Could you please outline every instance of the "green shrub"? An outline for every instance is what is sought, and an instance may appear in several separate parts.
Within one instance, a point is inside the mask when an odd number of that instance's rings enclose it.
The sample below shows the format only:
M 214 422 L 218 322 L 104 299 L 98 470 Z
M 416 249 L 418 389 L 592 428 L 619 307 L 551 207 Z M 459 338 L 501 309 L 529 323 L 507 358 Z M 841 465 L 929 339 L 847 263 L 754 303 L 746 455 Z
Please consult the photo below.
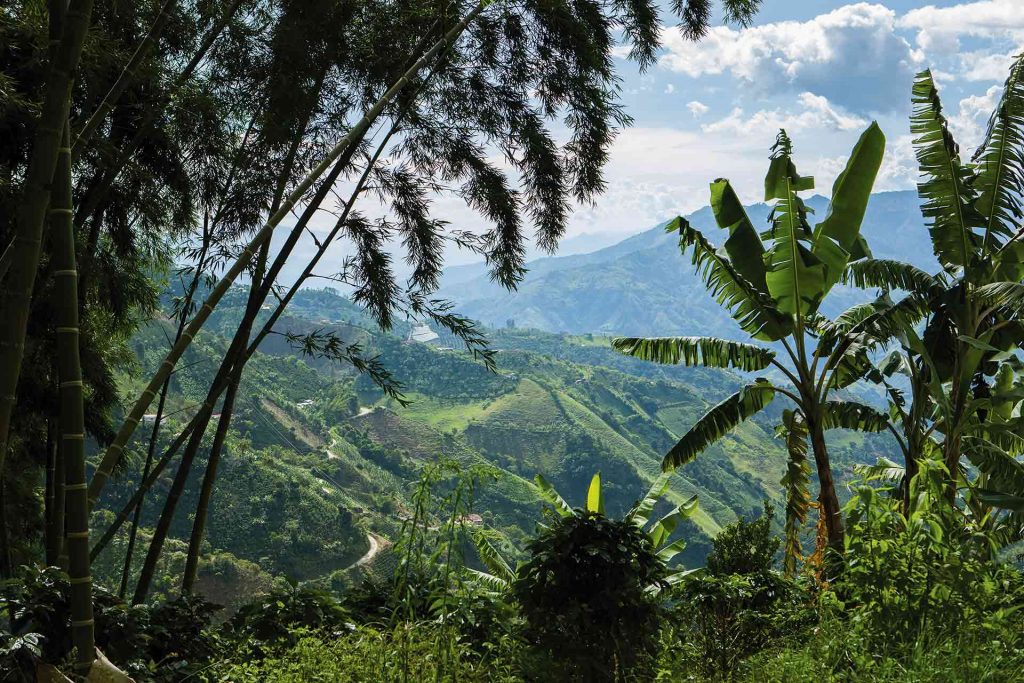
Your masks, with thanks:
M 941 464 L 923 460 L 919 474 L 911 481 L 911 510 L 905 513 L 898 495 L 887 495 L 895 492 L 863 485 L 847 506 L 846 566 L 835 590 L 848 605 L 851 624 L 879 655 L 903 657 L 915 647 L 929 648 L 932 642 L 954 637 L 964 625 L 997 621 L 1024 604 L 1020 573 L 993 559 L 996 542 L 981 529 L 973 527 L 962 511 L 949 505 L 945 497 L 946 475 Z
M 227 624 L 231 637 L 237 642 L 247 644 L 254 652 L 265 653 L 280 648 L 295 645 L 298 639 L 297 632 L 316 633 L 326 636 L 337 636 L 352 630 L 349 613 L 331 593 L 315 587 L 289 582 L 279 585 L 267 595 L 243 607 Z
M 219 639 L 211 628 L 211 621 L 218 607 L 198 597 L 188 597 L 159 602 L 154 605 L 127 605 L 112 594 L 97 586 L 94 592 L 94 612 L 97 647 L 115 664 L 138 681 L 176 681 L 202 670 L 218 650 Z M 23 567 L 17 578 L 3 582 L 0 594 L 0 610 L 12 616 L 13 635 L 7 631 L 0 632 L 0 680 L 34 680 L 31 674 L 34 658 L 56 664 L 67 661 L 72 649 L 69 601 L 70 586 L 67 575 L 54 567 L 38 569 Z
M 750 521 L 741 518 L 721 531 L 714 540 L 705 572 L 692 577 L 675 590 L 676 601 L 672 614 L 673 636 L 668 647 L 679 650 L 668 657 L 678 668 L 693 669 L 708 677 L 728 677 L 741 661 L 788 634 L 801 629 L 814 620 L 814 615 L 807 605 L 808 597 L 798 585 L 773 570 L 773 559 L 780 543 L 771 533 L 772 508 L 766 501 L 762 515 Z
M 454 657 L 437 658 L 438 635 L 430 624 L 401 625 L 392 631 L 379 631 L 365 626 L 341 637 L 328 639 L 300 631 L 295 632 L 295 645 L 265 658 L 246 661 L 246 653 L 241 653 L 216 668 L 216 679 L 224 681 L 260 681 L 264 683 L 307 683 L 344 681 L 354 683 L 381 683 L 415 681 L 509 682 L 522 680 L 510 666 L 511 656 L 483 660 L 466 648 L 455 646 Z
M 646 534 L 633 522 L 612 520 L 599 513 L 583 513 L 557 518 L 528 545 L 529 558 L 519 569 L 512 591 L 526 622 L 525 637 L 535 655 L 531 665 L 541 680 L 572 680 L 589 681 L 620 680 L 639 675 L 650 666 L 657 646 L 662 610 L 656 591 L 648 590 L 661 584 L 667 572 Z

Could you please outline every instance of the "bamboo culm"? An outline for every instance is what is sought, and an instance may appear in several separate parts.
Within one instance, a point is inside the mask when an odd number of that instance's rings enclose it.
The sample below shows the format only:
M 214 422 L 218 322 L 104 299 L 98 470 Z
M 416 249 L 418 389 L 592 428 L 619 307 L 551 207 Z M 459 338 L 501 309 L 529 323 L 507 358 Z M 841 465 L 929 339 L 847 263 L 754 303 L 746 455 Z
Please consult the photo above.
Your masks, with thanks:
M 11 262 L 2 290 L 4 294 L 0 307 L 0 318 L 5 322 L 0 328 L 0 474 L 3 470 L 18 382 L 20 374 L 31 299 L 40 259 L 43 232 L 62 135 L 68 116 L 74 73 L 77 69 L 92 12 L 92 0 L 72 0 L 64 17 L 62 36 L 47 78 L 41 114 L 36 128 L 31 155 L 25 177 L 24 192 L 19 204 L 14 240 L 11 245 Z
M 117 435 L 105 452 L 89 486 L 89 501 L 94 504 L 119 461 L 126 445 L 145 411 L 153 401 L 160 386 L 173 369 L 176 363 L 240 273 L 246 268 L 255 256 L 255 251 L 264 241 L 269 239 L 277 226 L 311 187 L 354 142 L 362 137 L 388 104 L 401 92 L 420 69 L 434 58 L 446 44 L 457 39 L 471 22 L 482 12 L 484 5 L 479 4 L 451 29 L 403 74 L 360 120 L 304 178 L 243 250 L 241 254 L 213 289 L 179 340 L 174 345 L 127 416 Z
M 75 244 L 72 216 L 70 126 L 66 124 L 54 179 L 50 213 L 55 265 L 55 280 L 57 349 L 60 389 L 60 441 L 64 456 L 64 487 L 66 518 L 65 544 L 67 548 L 72 634 L 76 655 L 75 667 L 80 673 L 88 672 L 95 656 L 95 649 L 89 548 L 89 515 L 87 497 L 85 453 L 84 391 L 81 369 L 79 342 L 80 337 Z

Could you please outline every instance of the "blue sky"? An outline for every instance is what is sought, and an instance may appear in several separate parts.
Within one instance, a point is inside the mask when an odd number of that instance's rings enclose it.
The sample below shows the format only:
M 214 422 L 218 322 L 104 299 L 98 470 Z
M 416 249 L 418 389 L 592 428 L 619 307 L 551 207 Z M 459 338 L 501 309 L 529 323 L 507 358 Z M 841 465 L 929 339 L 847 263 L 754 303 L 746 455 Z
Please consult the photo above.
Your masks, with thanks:
M 642 74 L 625 57 L 629 46 L 622 46 L 617 62 L 622 78 L 622 99 L 635 124 L 618 136 L 606 168 L 607 192 L 592 206 L 579 206 L 570 219 L 564 251 L 581 250 L 644 230 L 678 214 L 688 213 L 708 204 L 708 182 L 719 177 L 729 178 L 745 202 L 759 202 L 768 151 L 780 127 L 785 127 L 794 141 L 798 170 L 817 179 L 816 191 L 827 196 L 861 130 L 876 119 L 888 137 L 886 158 L 875 187 L 878 191 L 914 188 L 918 176 L 909 132 L 910 90 L 914 73 L 930 67 L 939 85 L 946 113 L 958 140 L 968 157 L 981 139 L 989 115 L 998 100 L 1012 56 L 1024 50 L 1024 0 L 883 0 L 872 2 L 841 2 L 834 0 L 765 0 L 753 25 L 747 29 L 717 23 L 700 43 L 685 41 L 672 24 L 663 28 L 664 49 L 657 63 Z M 455 197 L 438 196 L 434 211 L 451 222 L 453 228 L 483 231 L 486 223 Z M 449 250 L 449 265 L 479 260 L 478 256 Z M 314 230 L 324 230 L 334 219 L 326 215 L 314 221 Z M 601 241 L 579 236 L 601 235 Z
M 686 42 L 672 27 L 665 27 L 665 49 L 657 65 L 642 74 L 621 59 L 623 101 L 636 122 L 618 138 L 607 171 L 609 190 L 593 207 L 582 207 L 575 214 L 570 232 L 635 232 L 673 215 L 707 204 L 707 183 L 715 177 L 729 177 L 745 200 L 757 201 L 769 148 L 779 127 L 785 127 L 794 140 L 798 169 L 817 178 L 817 191 L 827 195 L 858 135 L 871 120 L 877 120 L 888 137 L 887 157 L 875 189 L 913 189 L 917 176 L 909 136 L 910 88 L 914 73 L 930 67 L 940 87 L 945 110 L 962 148 L 971 152 L 981 138 L 987 118 L 998 99 L 1011 57 L 1024 49 L 1024 0 L 979 0 L 971 2 L 859 2 L 766 0 L 752 28 L 717 25 L 701 43 Z

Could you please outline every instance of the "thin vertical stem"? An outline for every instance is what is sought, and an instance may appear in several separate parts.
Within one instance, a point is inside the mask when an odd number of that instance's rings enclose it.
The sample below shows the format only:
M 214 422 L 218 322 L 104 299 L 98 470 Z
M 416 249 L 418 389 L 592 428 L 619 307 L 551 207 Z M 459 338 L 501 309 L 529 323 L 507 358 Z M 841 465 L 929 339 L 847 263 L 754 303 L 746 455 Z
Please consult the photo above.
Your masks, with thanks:
M 89 547 L 89 525 L 85 457 L 84 392 L 79 349 L 80 337 L 75 244 L 72 218 L 70 128 L 66 122 L 63 136 L 64 146 L 60 147 L 50 211 L 55 267 L 55 294 L 57 301 L 57 348 L 60 388 L 60 438 L 64 452 L 64 472 L 67 516 L 66 542 L 69 564 L 68 572 L 71 588 L 71 613 L 72 637 L 76 652 L 75 668 L 80 672 L 88 672 L 95 654 Z

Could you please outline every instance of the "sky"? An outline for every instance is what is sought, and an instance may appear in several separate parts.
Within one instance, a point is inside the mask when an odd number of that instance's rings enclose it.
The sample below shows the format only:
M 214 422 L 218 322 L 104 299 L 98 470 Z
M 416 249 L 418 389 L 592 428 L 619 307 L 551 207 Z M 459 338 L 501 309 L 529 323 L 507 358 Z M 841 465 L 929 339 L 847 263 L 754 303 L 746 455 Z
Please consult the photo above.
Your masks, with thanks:
M 887 136 L 887 154 L 875 190 L 913 189 L 917 178 L 909 128 L 910 91 L 914 73 L 931 68 L 954 133 L 964 152 L 971 153 L 982 138 L 988 117 L 1000 95 L 1012 56 L 1024 49 L 1024 0 L 980 0 L 972 2 L 916 2 L 912 0 L 850 3 L 822 0 L 764 0 L 762 11 L 750 28 L 716 25 L 700 43 L 687 42 L 673 27 L 664 27 L 664 51 L 656 66 L 641 74 L 624 59 L 620 59 L 624 103 L 636 122 L 620 134 L 606 170 L 609 188 L 593 207 L 581 207 L 573 216 L 569 232 L 632 232 L 708 204 L 708 182 L 717 177 L 728 177 L 745 201 L 759 201 L 768 151 L 779 128 L 785 128 L 793 140 L 798 170 L 816 177 L 816 191 L 826 195 L 862 130 L 875 119 Z
M 626 58 L 630 46 L 619 46 L 615 62 L 621 75 L 621 100 L 635 122 L 616 139 L 605 172 L 608 190 L 591 205 L 577 207 L 570 218 L 563 253 L 602 246 L 708 204 L 708 183 L 717 177 L 729 178 L 745 203 L 760 201 L 768 153 L 780 127 L 792 137 L 799 173 L 816 176 L 816 192 L 827 195 L 862 130 L 876 119 L 887 137 L 887 152 L 875 186 L 876 191 L 914 189 L 917 177 L 909 127 L 911 85 L 915 73 L 930 67 L 939 87 L 946 115 L 966 157 L 970 155 L 982 138 L 989 115 L 998 101 L 1012 57 L 1024 50 L 1024 0 L 890 0 L 852 3 L 833 0 L 765 0 L 752 26 L 745 28 L 717 23 L 699 43 L 685 40 L 673 24 L 663 26 L 663 48 L 657 63 L 642 73 Z M 456 198 L 438 197 L 434 210 L 457 228 L 482 232 L 486 223 Z M 477 255 L 449 252 L 448 265 L 480 260 Z M 334 220 L 323 218 L 323 230 Z

